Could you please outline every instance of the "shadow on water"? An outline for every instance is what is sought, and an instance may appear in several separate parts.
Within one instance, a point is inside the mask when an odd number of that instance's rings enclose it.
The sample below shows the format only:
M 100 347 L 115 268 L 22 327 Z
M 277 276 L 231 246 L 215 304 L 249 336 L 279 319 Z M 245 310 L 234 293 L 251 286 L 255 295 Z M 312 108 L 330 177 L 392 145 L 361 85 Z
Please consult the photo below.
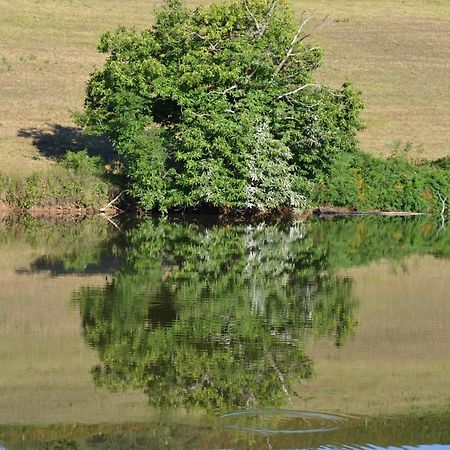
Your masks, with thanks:
M 80 129 L 75 127 L 52 124 L 49 129 L 40 129 L 34 128 L 20 129 L 17 134 L 19 137 L 31 139 L 33 144 L 44 157 L 61 160 L 68 151 L 76 152 L 86 150 L 90 156 L 100 156 L 106 161 L 114 161 L 117 157 L 113 148 L 106 136 L 85 136 Z

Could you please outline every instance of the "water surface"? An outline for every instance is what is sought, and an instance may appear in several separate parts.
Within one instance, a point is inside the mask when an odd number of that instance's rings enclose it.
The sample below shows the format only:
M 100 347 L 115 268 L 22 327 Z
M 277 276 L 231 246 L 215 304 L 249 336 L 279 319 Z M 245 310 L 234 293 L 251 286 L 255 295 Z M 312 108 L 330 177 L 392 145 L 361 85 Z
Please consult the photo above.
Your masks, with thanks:
M 339 448 L 345 445 L 359 448 L 450 445 L 450 232 L 432 219 L 365 218 L 283 223 L 219 224 L 197 218 L 164 221 L 148 220 L 112 228 L 101 219 L 64 223 L 12 217 L 0 223 L 0 440 L 6 448 Z

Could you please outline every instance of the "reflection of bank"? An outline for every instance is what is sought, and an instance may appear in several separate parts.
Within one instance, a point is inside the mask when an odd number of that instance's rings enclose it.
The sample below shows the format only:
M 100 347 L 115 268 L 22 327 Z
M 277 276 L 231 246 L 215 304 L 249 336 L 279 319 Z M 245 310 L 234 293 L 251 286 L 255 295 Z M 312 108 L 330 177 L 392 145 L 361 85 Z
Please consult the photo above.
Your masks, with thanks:
M 74 423 L 95 423 L 99 421 L 116 422 L 125 418 L 130 421 L 147 420 L 152 416 L 145 403 L 145 395 L 137 392 L 112 394 L 104 390 L 99 390 L 93 384 L 89 369 L 98 361 L 97 352 L 87 346 L 82 336 L 78 311 L 73 308 L 70 300 L 73 292 L 88 284 L 95 286 L 104 286 L 106 273 L 99 272 L 107 264 L 97 264 L 103 256 L 110 257 L 112 235 L 101 218 L 67 219 L 63 222 L 52 220 L 39 220 L 21 216 L 0 222 L 0 427 L 11 424 Z M 35 265 L 36 260 L 45 258 L 66 269 L 63 273 L 47 267 L 43 271 Z M 12 446 L 0 433 L 0 439 L 9 450 Z M 95 264 L 100 268 L 96 271 L 90 270 Z
M 111 449 L 158 450 L 214 448 L 223 448 L 240 450 L 287 449 L 334 449 L 338 448 L 355 449 L 434 449 L 449 448 L 450 438 L 450 415 L 432 415 L 418 417 L 410 416 L 400 416 L 371 418 L 349 417 L 341 416 L 336 429 L 323 432 L 305 433 L 262 433 L 225 428 L 223 423 L 210 417 L 186 423 L 178 416 L 162 418 L 155 422 L 151 421 L 118 425 L 55 425 L 50 427 L 12 426 L 8 428 L 0 427 L 0 438 L 8 450 L 36 449 L 87 449 L 94 450 Z M 301 417 L 295 418 L 291 416 L 287 422 L 278 414 L 279 421 L 268 424 L 274 428 L 294 430 L 306 425 Z M 251 425 L 258 425 L 257 419 L 254 415 L 255 421 L 247 423 Z
M 73 309 L 69 301 L 71 293 L 85 285 L 105 286 L 105 276 L 78 276 L 66 274 L 96 262 L 102 242 L 108 237 L 103 223 L 87 232 L 85 221 L 73 230 L 52 225 L 38 231 L 36 225 L 26 230 L 1 230 L 2 243 L 0 247 L 1 309 L 5 319 L 0 326 L 1 375 L 0 440 L 8 450 L 27 448 L 23 442 L 71 440 L 77 430 L 81 448 L 103 449 L 99 434 L 108 442 L 118 443 L 115 448 L 131 448 L 142 437 L 142 448 L 196 448 L 227 448 L 240 448 L 219 428 L 204 426 L 205 418 L 190 411 L 180 417 L 178 409 L 175 424 L 169 429 L 149 425 L 160 416 L 148 406 L 144 388 L 112 394 L 108 389 L 95 389 L 89 369 L 100 361 L 104 365 L 106 349 L 112 347 L 115 333 L 140 331 L 139 318 L 152 317 L 143 327 L 144 331 L 176 327 L 179 312 L 186 318 L 205 317 L 200 323 L 191 320 L 196 329 L 227 305 L 238 314 L 241 298 L 216 302 L 210 293 L 221 294 L 220 288 L 198 291 L 199 279 L 226 280 L 223 274 L 232 271 L 233 265 L 214 267 L 216 251 L 228 251 L 219 261 L 240 261 L 236 245 L 218 246 L 212 241 L 210 254 L 197 259 L 192 255 L 199 246 L 191 241 L 191 249 L 181 251 L 196 267 L 180 272 L 180 261 L 170 259 L 176 250 L 158 251 L 159 259 L 148 255 L 145 240 L 151 229 L 131 232 L 117 244 L 116 254 L 120 256 L 126 243 L 127 262 L 109 284 L 116 283 L 115 295 L 120 298 L 119 287 L 129 288 L 120 277 L 130 280 L 130 293 L 137 298 L 127 303 L 123 299 L 109 299 L 110 310 L 100 302 L 88 305 L 92 315 L 83 330 L 84 338 L 80 339 L 79 307 Z M 431 220 L 362 219 L 302 223 L 296 246 L 283 246 L 287 250 L 301 254 L 297 259 L 287 256 L 275 260 L 280 280 L 289 269 L 283 269 L 282 260 L 292 264 L 309 280 L 311 274 L 345 268 L 339 274 L 352 280 L 348 288 L 359 303 L 350 316 L 358 319 L 357 332 L 338 349 L 335 344 L 340 322 L 336 321 L 330 339 L 314 339 L 304 351 L 314 361 L 315 377 L 297 387 L 301 400 L 292 395 L 294 409 L 337 411 L 345 403 L 347 412 L 358 413 L 364 396 L 369 395 L 378 402 L 371 412 L 382 417 L 352 428 L 342 427 L 315 441 L 286 438 L 278 448 L 314 448 L 334 442 L 371 444 L 381 448 L 450 442 L 450 418 L 434 406 L 449 406 L 450 366 L 448 316 L 449 245 L 450 226 L 438 233 Z M 297 296 L 310 298 L 303 310 L 305 337 L 314 330 L 321 335 L 321 316 L 343 317 L 338 311 L 328 312 L 317 307 L 317 284 L 309 283 Z M 275 312 L 269 308 L 278 296 L 260 296 L 268 278 L 258 274 L 242 284 L 247 297 L 256 290 L 258 302 L 252 302 L 250 317 Z M 119 322 L 104 333 L 105 340 L 94 349 L 86 345 L 88 325 L 97 319 L 99 325 L 111 322 L 111 318 Z M 76 423 L 100 423 L 115 425 L 22 426 L 10 427 L 5 424 Z M 310 246 L 319 247 L 309 252 L 327 254 L 328 270 L 307 253 Z M 65 273 L 32 263 L 43 256 L 57 267 L 65 267 Z M 394 389 L 374 389 L 383 370 Z M 164 263 L 163 281 L 152 274 L 155 259 Z M 251 274 L 273 257 L 269 254 L 256 259 L 256 269 L 250 264 L 247 272 Z M 398 369 L 404 363 L 399 379 L 385 363 L 389 357 Z M 239 276 L 230 275 L 228 283 L 237 293 Z M 292 310 L 280 308 L 281 322 L 294 314 Z M 162 284 L 166 287 L 168 302 L 162 300 L 157 291 Z M 276 327 L 284 347 L 291 337 Z M 413 350 L 422 366 L 408 365 Z M 266 449 L 264 435 L 251 448 Z M 392 259 L 404 263 L 403 256 L 416 254 L 406 261 L 406 271 Z M 243 449 L 254 434 L 242 433 Z M 153 238 L 168 241 L 164 234 L 170 230 L 156 227 L 162 234 Z M 197 296 L 197 302 L 182 303 L 191 294 Z M 381 264 L 349 269 L 383 259 Z M 411 403 L 420 414 L 416 418 L 411 415 Z M 258 237 L 253 254 L 262 245 Z M 184 240 L 182 231 L 172 228 Z M 383 418 L 392 412 L 400 416 Z M 415 393 L 415 399 L 402 395 Z M 195 339 L 205 331 L 198 329 Z M 350 353 L 358 359 L 346 359 Z M 185 297 L 178 288 L 184 286 Z M 426 418 L 426 411 L 435 412 Z M 148 248 L 158 248 L 153 242 Z M 237 267 L 234 272 L 246 272 Z M 164 447 L 163 438 L 170 442 Z
M 339 346 L 354 326 L 353 312 L 355 305 L 351 298 L 351 282 L 330 273 L 326 246 L 317 245 L 306 235 L 302 225 L 282 227 L 263 225 L 202 228 L 198 226 L 148 222 L 129 233 L 124 266 L 104 289 L 84 289 L 75 297 L 81 311 L 84 333 L 87 341 L 98 350 L 102 364 L 94 367 L 93 374 L 96 384 L 115 390 L 130 387 L 143 390 L 148 394 L 151 405 L 159 407 L 196 406 L 212 411 L 227 411 L 239 408 L 282 406 L 294 396 L 293 382 L 312 377 L 312 363 L 305 353 L 306 338 L 313 333 L 333 334 Z

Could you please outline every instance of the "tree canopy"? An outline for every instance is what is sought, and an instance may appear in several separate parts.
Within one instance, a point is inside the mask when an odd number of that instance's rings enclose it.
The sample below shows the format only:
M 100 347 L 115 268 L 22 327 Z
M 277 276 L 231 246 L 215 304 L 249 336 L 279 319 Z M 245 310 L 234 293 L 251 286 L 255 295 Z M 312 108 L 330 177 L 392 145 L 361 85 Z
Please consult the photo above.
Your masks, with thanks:
M 130 192 L 144 209 L 165 211 L 171 208 L 202 205 L 266 210 L 285 206 L 298 207 L 304 205 L 308 181 L 323 178 L 328 172 L 336 156 L 355 150 L 355 133 L 361 125 L 357 116 L 362 106 L 358 95 L 346 82 L 339 90 L 316 84 L 313 74 L 322 62 L 323 51 L 308 41 L 305 29 L 311 16 L 304 16 L 298 25 L 294 22 L 292 12 L 286 0 L 240 0 L 203 6 L 191 11 L 185 8 L 179 0 L 168 0 L 158 13 L 154 27 L 140 32 L 122 27 L 102 35 L 98 49 L 108 55 L 104 66 L 93 73 L 88 83 L 84 111 L 77 120 L 89 133 L 107 133 L 122 158 Z

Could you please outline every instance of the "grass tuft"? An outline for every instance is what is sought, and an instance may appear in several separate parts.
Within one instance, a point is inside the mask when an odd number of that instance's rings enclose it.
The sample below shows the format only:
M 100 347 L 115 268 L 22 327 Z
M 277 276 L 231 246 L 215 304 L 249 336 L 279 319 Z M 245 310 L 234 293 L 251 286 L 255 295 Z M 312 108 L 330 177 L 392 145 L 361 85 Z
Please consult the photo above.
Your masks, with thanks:
M 108 175 L 100 157 L 89 157 L 86 152 L 75 153 L 69 152 L 61 164 L 52 167 L 44 171 L 34 173 L 25 177 L 11 177 L 0 175 L 0 202 L 10 207 L 22 209 L 29 209 L 34 207 L 50 209 L 54 208 L 61 209 L 68 208 L 97 210 L 107 204 L 112 185 L 108 179 Z

